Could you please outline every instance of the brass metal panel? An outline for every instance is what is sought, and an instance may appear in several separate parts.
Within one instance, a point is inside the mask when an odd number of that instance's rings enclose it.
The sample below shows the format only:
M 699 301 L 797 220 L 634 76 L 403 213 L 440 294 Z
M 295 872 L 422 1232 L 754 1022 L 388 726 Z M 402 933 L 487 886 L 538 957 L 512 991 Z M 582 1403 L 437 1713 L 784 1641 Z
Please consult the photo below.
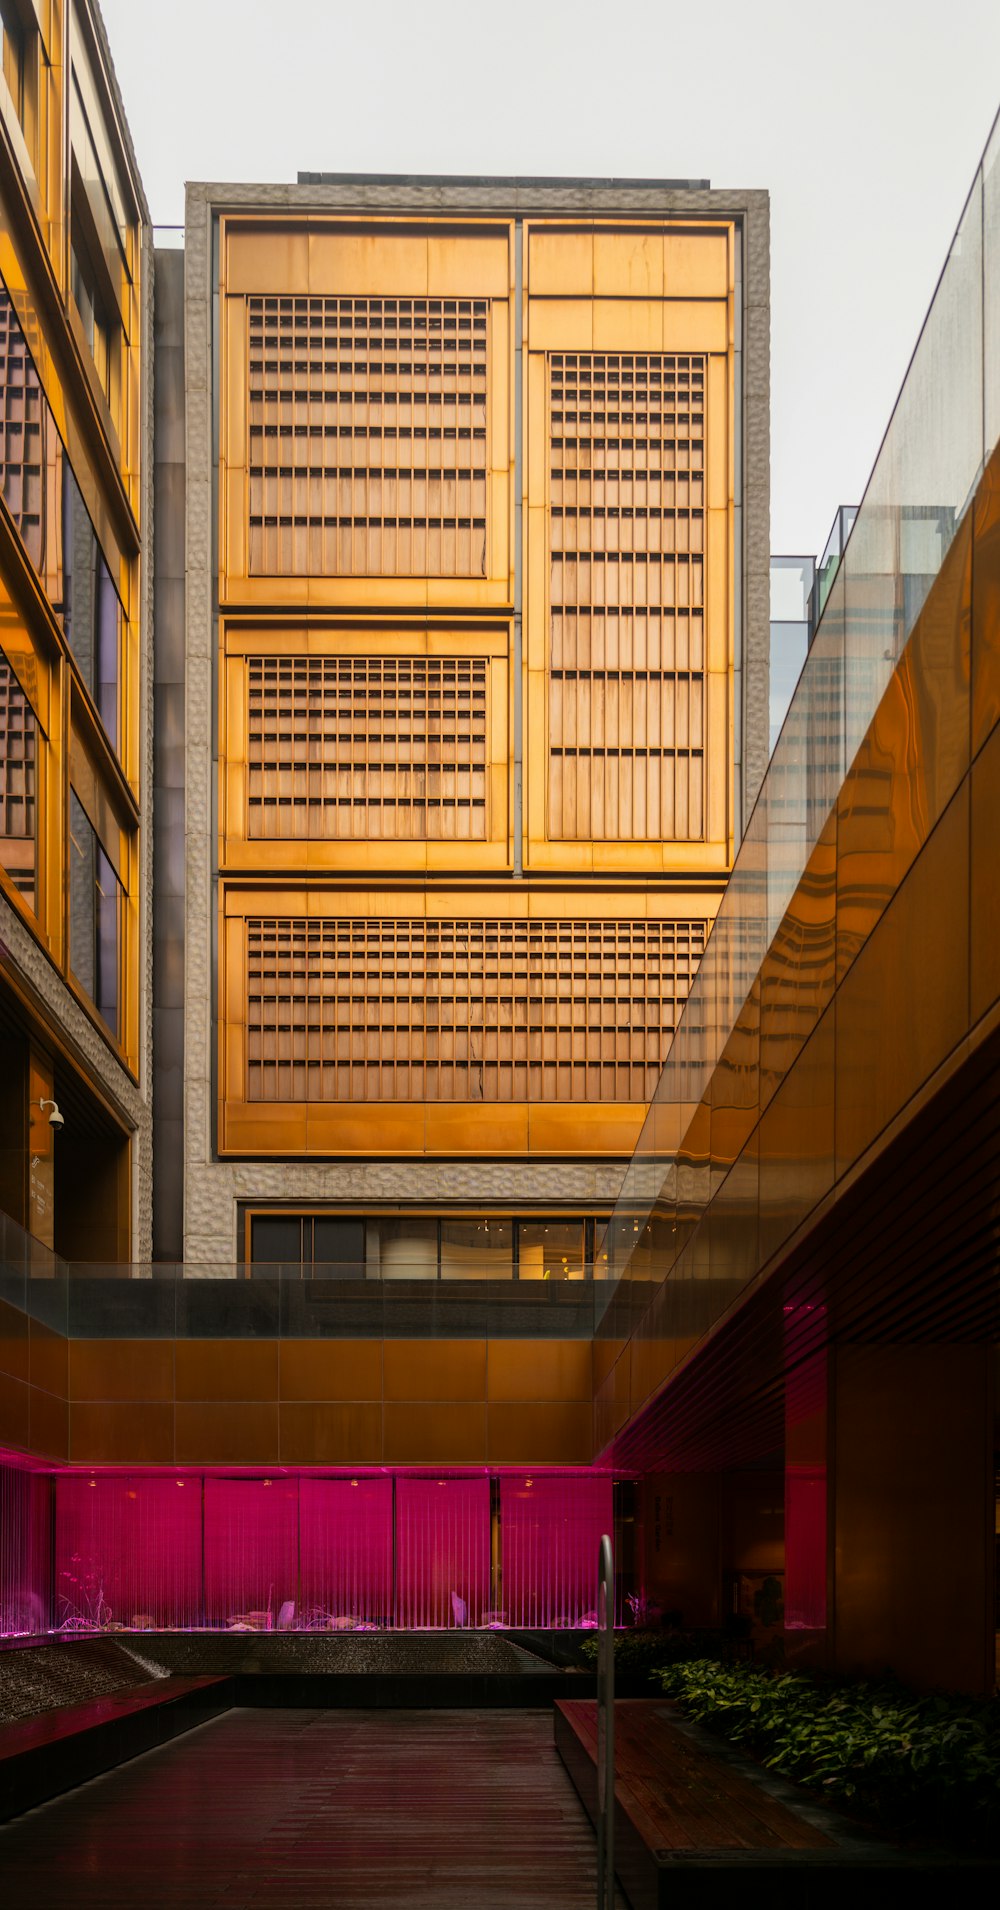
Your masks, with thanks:
M 370 289 L 396 295 L 447 295 L 459 289 L 489 296 L 505 296 L 511 282 L 509 222 L 502 219 L 429 221 L 425 218 L 284 216 L 273 218 L 229 213 L 223 220 L 223 281 L 229 294 L 253 293 L 342 295 Z
M 553 839 L 700 840 L 704 834 L 703 784 L 705 743 L 701 564 L 704 515 L 704 359 L 650 357 L 645 349 L 637 353 L 548 354 L 549 511 L 548 835 Z
M 492 1403 L 591 1401 L 593 1388 L 591 1343 L 587 1341 L 535 1341 L 491 1340 L 487 1357 L 487 1398 Z
M 177 1403 L 174 1458 L 178 1464 L 277 1464 L 280 1458 L 279 1441 L 279 1407 L 276 1399 L 268 1402 L 242 1403 Z
M 834 1175 L 835 1020 L 837 1003 L 829 1005 L 763 1113 L 759 1129 L 760 1208 L 759 1264 L 764 1264 L 832 1186 Z
M 717 298 L 726 300 L 730 286 L 730 231 L 683 230 L 674 228 L 664 234 L 664 291 L 667 296 L 691 299 Z
M 486 1456 L 491 1464 L 514 1464 L 587 1465 L 593 1458 L 592 1408 L 589 1402 L 556 1404 L 494 1403 L 488 1407 L 488 1448 Z
M 525 1106 L 495 1104 L 490 1107 L 469 1107 L 458 1104 L 440 1104 L 425 1107 L 422 1145 L 428 1153 L 476 1153 L 488 1150 L 492 1154 L 525 1154 L 531 1146 L 529 1109 Z
M 725 226 L 666 230 L 638 222 L 634 228 L 581 230 L 531 224 L 528 241 L 526 602 L 526 865 L 533 870 L 729 870 L 732 854 L 732 417 L 729 231 Z M 709 288 L 717 295 L 703 300 L 663 296 L 667 282 L 677 292 Z M 695 380 L 698 404 L 679 387 Z M 628 381 L 648 384 L 643 403 Z
M 28 1382 L 30 1378 L 29 1320 L 25 1313 L 0 1299 L 0 1373 L 22 1382 Z
M 69 1346 L 65 1336 L 32 1319 L 29 1326 L 30 1344 L 30 1385 L 65 1401 L 69 1398 Z
M 974 580 L 972 610 L 972 752 L 976 752 L 1000 719 L 1000 449 L 998 445 L 987 467 L 972 507 Z
M 332 1466 L 379 1465 L 383 1462 L 382 1408 L 380 1403 L 283 1403 L 279 1408 L 280 1431 L 280 1456 L 283 1464 Z
M 432 1340 L 387 1339 L 383 1345 L 383 1387 L 385 1401 L 480 1401 L 486 1398 L 486 1342 L 478 1340 L 450 1340 L 436 1338 Z
M 973 763 L 971 779 L 970 956 L 971 1015 L 973 1023 L 989 1011 L 1000 998 L 1000 858 L 997 853 L 1000 810 L 1000 724 L 992 731 Z
M 532 1106 L 527 1110 L 529 1147 L 534 1153 L 628 1154 L 637 1142 L 646 1110 L 644 1104 L 612 1104 L 595 1098 L 595 1102 L 561 1107 Z
M 66 1399 L 32 1386 L 29 1390 L 29 1449 L 33 1455 L 49 1459 L 66 1461 L 69 1456 L 69 1406 Z
M 548 897 L 504 900 L 504 910 L 529 907 L 532 913 L 476 917 L 462 912 L 462 897 L 407 896 L 412 913 L 401 914 L 398 897 L 273 892 L 288 914 L 257 916 L 255 907 L 272 900 L 266 893 L 228 892 L 223 975 L 225 1117 L 223 1147 L 283 1150 L 365 1146 L 360 1125 L 377 1104 L 392 1118 L 392 1102 L 413 1104 L 413 1114 L 397 1130 L 403 1146 L 446 1146 L 453 1132 L 463 1148 L 489 1119 L 487 1106 L 506 1105 L 508 1122 L 526 1102 L 531 1110 L 527 1137 L 522 1113 L 506 1145 L 546 1149 L 554 1122 L 565 1145 L 566 1109 L 591 1106 L 589 1121 L 617 1130 L 608 1145 L 630 1146 L 636 1111 L 654 1086 L 662 1054 L 704 943 L 705 920 L 653 913 L 622 919 L 619 902 L 583 916 L 566 897 L 558 914 L 536 915 L 535 908 L 551 908 Z M 467 1105 L 470 1119 L 464 1144 L 456 1112 Z
M 632 1345 L 627 1345 L 615 1363 L 611 1376 L 613 1420 L 616 1432 L 625 1423 L 629 1415 L 632 1386 Z
M 969 765 L 969 654 L 971 607 L 972 511 L 963 521 L 838 797 L 837 872 L 837 968 L 841 977 L 874 926 Z
M 772 1093 L 787 1075 L 803 1045 L 833 995 L 836 977 L 838 852 L 838 819 L 835 813 L 828 818 L 760 968 L 754 997 L 759 1003 L 759 1028 L 760 1104 L 765 1107 Z
M 615 1435 L 616 1430 L 613 1408 L 613 1379 L 609 1374 L 595 1391 L 593 1410 L 593 1451 L 599 1453 L 609 1446 Z
M 526 280 L 528 292 L 533 299 L 543 296 L 567 296 L 590 300 L 594 291 L 594 231 L 588 227 L 574 229 L 562 224 L 550 227 L 532 221 L 526 228 Z M 652 293 L 659 288 L 649 287 Z
M 662 231 L 634 229 L 619 231 L 598 227 L 593 234 L 593 270 L 592 291 L 595 296 L 626 297 L 659 300 L 664 293 L 664 259 L 665 239 Z M 530 291 L 537 289 L 532 282 Z
M 108 1403 L 105 1399 L 99 1403 L 70 1402 L 69 1460 L 75 1464 L 120 1464 L 132 1466 L 170 1464 L 176 1457 L 174 1449 L 174 1406 L 170 1404 Z
M 721 1302 L 725 1293 L 731 1293 L 733 1301 L 756 1272 L 759 1262 L 758 1216 L 759 1203 L 758 1136 L 755 1132 L 747 1141 L 741 1153 L 728 1169 L 718 1188 L 709 1211 L 708 1271 L 717 1299 Z
M 382 1397 L 382 1342 L 377 1340 L 324 1340 L 281 1340 L 279 1347 L 280 1379 L 281 1402 L 376 1401 Z
M 0 1441 L 4 1446 L 23 1451 L 30 1449 L 30 1388 L 27 1382 L 0 1372 Z
M 176 1401 L 272 1401 L 278 1398 L 279 1367 L 277 1342 L 272 1340 L 210 1340 L 178 1339 L 175 1344 Z
M 442 868 L 467 866 L 470 856 L 499 868 L 508 864 L 508 629 L 433 629 L 250 625 L 229 622 L 226 629 L 220 778 L 222 855 L 240 867 L 298 866 L 312 873 L 326 867 Z M 497 852 L 484 858 L 487 843 Z
M 487 1460 L 486 1403 L 388 1403 L 384 1406 L 384 1435 L 383 1462 L 387 1464 L 481 1464 Z
M 969 970 L 969 788 L 964 783 L 838 989 L 836 1004 L 836 1150 L 838 1178 L 924 1083 L 968 1028 Z
M 172 1401 L 174 1396 L 174 1343 L 167 1340 L 74 1340 L 69 1342 L 69 1396 L 72 1403 L 88 1401 L 126 1401 L 147 1403 Z
M 627 1342 L 619 1339 L 596 1337 L 592 1343 L 593 1381 L 595 1389 L 604 1383 L 623 1351 Z
M 281 579 L 279 597 L 290 602 L 286 581 L 302 579 L 309 602 L 356 602 L 359 579 L 371 579 L 371 602 L 503 604 L 511 592 L 508 409 L 511 342 L 506 310 L 511 288 L 509 225 L 473 228 L 457 220 L 429 229 L 416 222 L 318 222 L 295 233 L 244 226 L 230 218 L 224 247 L 222 596 L 254 601 L 254 579 Z M 268 581 L 263 601 L 277 594 Z M 391 580 L 408 580 L 394 594 Z

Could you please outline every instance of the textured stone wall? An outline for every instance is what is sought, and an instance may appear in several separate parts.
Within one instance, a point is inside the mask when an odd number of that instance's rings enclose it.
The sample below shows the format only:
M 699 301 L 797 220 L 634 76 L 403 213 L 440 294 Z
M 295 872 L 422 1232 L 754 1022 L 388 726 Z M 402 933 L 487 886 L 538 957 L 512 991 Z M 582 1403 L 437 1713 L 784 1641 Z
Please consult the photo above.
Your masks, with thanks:
M 97 1083 L 121 1119 L 140 1136 L 148 1124 L 148 1106 L 140 1088 L 113 1053 L 16 910 L 0 894 L 0 964 L 18 982 L 41 1023 L 60 1036 L 85 1078 Z M 142 1235 L 141 1217 L 137 1215 L 133 1230 L 137 1258 L 141 1258 Z
M 183 1057 L 184 1053 L 185 735 L 184 306 L 184 256 L 181 250 L 156 250 L 154 449 L 156 556 L 154 583 L 153 695 L 155 710 L 153 761 L 153 917 L 151 946 L 156 1017 L 153 1062 L 153 1253 L 157 1259 L 180 1260 L 183 1250 Z

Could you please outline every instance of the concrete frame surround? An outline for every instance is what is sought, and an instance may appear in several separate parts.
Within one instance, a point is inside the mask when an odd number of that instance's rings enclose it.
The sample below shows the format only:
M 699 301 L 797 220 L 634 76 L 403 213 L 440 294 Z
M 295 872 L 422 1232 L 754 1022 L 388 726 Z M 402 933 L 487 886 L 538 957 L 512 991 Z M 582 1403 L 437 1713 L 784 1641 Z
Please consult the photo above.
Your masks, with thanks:
M 722 191 L 617 182 L 526 183 L 332 178 L 322 184 L 266 185 L 195 183 L 187 187 L 185 243 L 185 452 L 186 459 L 184 1059 L 184 1261 L 189 1270 L 237 1260 L 237 1203 L 248 1199 L 296 1202 L 514 1202 L 611 1203 L 620 1189 L 626 1162 L 488 1160 L 218 1161 L 214 1141 L 216 742 L 205 713 L 214 709 L 216 582 L 215 520 L 214 251 L 217 214 L 242 211 L 273 215 L 391 213 L 669 217 L 734 216 L 742 225 L 742 326 L 736 342 L 743 370 L 742 449 L 736 517 L 742 607 L 737 654 L 737 763 L 741 759 L 743 827 L 767 767 L 769 626 L 769 203 L 764 191 Z

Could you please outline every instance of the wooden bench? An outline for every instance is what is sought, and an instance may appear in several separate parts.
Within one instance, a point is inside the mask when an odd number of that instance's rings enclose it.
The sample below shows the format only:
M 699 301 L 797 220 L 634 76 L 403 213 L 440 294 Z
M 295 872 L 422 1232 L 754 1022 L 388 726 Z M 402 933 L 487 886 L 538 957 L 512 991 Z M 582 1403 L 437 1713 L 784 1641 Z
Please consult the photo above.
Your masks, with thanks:
M 898 1849 L 874 1840 L 785 1781 L 749 1763 L 737 1751 L 682 1720 L 664 1701 L 625 1699 L 615 1705 L 616 1788 L 615 1807 L 616 1871 L 633 1910 L 673 1910 L 685 1905 L 732 1910 L 736 1889 L 774 1910 L 785 1901 L 796 1910 L 842 1909 L 845 1892 L 850 1891 L 851 1910 L 882 1906 L 894 1870 L 961 1870 L 964 1884 L 988 1873 L 995 1885 L 999 1867 L 989 1860 L 963 1859 Z M 567 1701 L 554 1705 L 555 1744 L 593 1823 L 597 1814 L 597 1707 L 593 1701 Z
M 231 1708 L 233 1681 L 227 1677 L 171 1677 L 157 1679 L 85 1702 L 57 1708 L 0 1727 L 0 1821 L 5 1821 L 130 1759 Z

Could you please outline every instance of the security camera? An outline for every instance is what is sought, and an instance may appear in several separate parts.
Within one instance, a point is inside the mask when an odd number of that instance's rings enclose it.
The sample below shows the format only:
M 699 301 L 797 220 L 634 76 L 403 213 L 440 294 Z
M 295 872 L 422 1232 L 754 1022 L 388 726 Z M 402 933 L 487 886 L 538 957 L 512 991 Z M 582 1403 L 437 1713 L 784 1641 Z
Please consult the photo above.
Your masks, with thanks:
M 61 1130 L 65 1124 L 65 1119 L 57 1104 L 54 1100 L 41 1099 L 37 1104 L 43 1112 L 47 1108 L 51 1110 L 49 1114 L 49 1126 L 56 1131 Z

